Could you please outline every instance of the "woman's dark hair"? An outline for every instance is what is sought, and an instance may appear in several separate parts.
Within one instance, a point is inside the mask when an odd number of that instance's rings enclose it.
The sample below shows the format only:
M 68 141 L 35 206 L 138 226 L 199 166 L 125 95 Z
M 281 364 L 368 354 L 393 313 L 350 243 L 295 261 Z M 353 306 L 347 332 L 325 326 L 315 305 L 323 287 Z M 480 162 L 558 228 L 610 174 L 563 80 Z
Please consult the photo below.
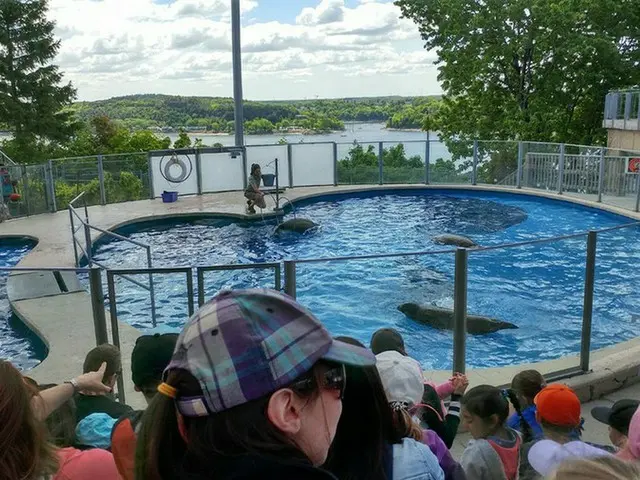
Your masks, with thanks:
M 488 385 L 482 385 L 473 388 L 466 393 L 461 401 L 464 408 L 472 414 L 488 421 L 493 415 L 497 416 L 499 423 L 504 425 L 509 415 L 509 403 L 510 401 L 520 419 L 521 432 L 525 443 L 533 440 L 533 435 L 530 427 L 522 415 L 520 403 L 515 392 L 510 389 L 504 390 Z
M 390 407 L 376 366 L 360 368 L 346 366 L 347 380 L 342 412 L 334 440 L 324 467 L 341 480 L 387 480 L 384 467 L 384 458 L 387 445 L 401 442 L 405 435 L 398 431 L 394 423 L 393 413 Z M 353 345 L 362 346 L 360 342 L 349 337 L 337 337 L 336 339 Z
M 541 373 L 536 370 L 526 370 L 519 373 L 512 378 L 511 388 L 520 396 L 528 402 L 528 404 L 532 404 L 535 397 L 544 387 L 546 383 L 544 378 Z
M 45 421 L 46 426 L 49 432 L 50 440 L 56 446 L 62 448 L 74 446 L 76 438 L 75 429 L 77 424 L 76 413 L 76 406 L 72 397 L 58 408 L 49 414 Z M 56 384 L 43 384 L 38 386 L 39 391 L 45 390 L 56 386 Z
M 251 175 L 254 175 L 257 170 L 261 168 L 259 164 L 255 164 L 255 163 L 251 165 Z
M 223 458 L 250 453 L 272 455 L 293 463 L 297 462 L 309 464 L 307 456 L 295 446 L 288 437 L 274 426 L 267 418 L 267 411 L 270 395 L 246 403 L 222 412 L 203 417 L 183 417 L 185 439 L 178 428 L 178 419 L 174 400 L 162 394 L 157 394 L 148 406 L 142 419 L 142 426 L 137 443 L 135 469 L 137 479 L 152 480 L 164 480 L 211 474 L 218 469 Z M 187 397 L 203 395 L 198 383 L 190 373 L 184 370 L 177 369 L 169 372 L 166 383 L 177 389 L 179 396 Z M 318 397 L 319 391 L 316 380 L 313 390 L 301 393 L 310 399 Z M 317 365 L 310 371 L 303 375 L 300 379 L 319 377 Z
M 58 458 L 54 447 L 47 440 L 47 433 L 43 423 L 36 418 L 32 408 L 32 403 L 37 395 L 37 390 L 25 381 L 19 371 L 9 362 L 0 359 L 0 470 L 3 480 L 20 480 L 36 478 L 53 474 L 58 470 Z

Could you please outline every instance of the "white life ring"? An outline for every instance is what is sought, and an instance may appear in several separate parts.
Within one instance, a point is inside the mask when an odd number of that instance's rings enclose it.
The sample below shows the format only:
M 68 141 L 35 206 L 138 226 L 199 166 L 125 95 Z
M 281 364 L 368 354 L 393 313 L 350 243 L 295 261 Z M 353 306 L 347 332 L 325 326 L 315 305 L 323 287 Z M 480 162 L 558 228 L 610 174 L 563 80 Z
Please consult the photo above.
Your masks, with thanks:
M 172 183 L 181 183 L 185 181 L 189 176 L 190 172 L 187 166 L 183 160 L 174 154 L 165 165 L 163 171 L 165 179 Z M 171 169 L 172 165 L 178 165 L 180 168 L 180 174 L 176 176 L 172 174 Z

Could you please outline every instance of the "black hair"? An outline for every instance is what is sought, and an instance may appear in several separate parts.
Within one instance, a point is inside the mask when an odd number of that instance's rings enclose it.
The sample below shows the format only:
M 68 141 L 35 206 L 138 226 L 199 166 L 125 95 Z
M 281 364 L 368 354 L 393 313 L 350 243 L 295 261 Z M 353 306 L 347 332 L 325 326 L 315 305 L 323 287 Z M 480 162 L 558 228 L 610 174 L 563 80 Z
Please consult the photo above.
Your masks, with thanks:
M 525 443 L 533 440 L 533 436 L 531 428 L 523 416 L 520 403 L 514 390 L 510 389 L 502 390 L 496 387 L 488 385 L 480 385 L 469 390 L 464 396 L 461 401 L 466 410 L 484 420 L 488 420 L 495 415 L 497 416 L 500 424 L 504 424 L 509 416 L 509 403 L 510 401 L 519 417 L 521 432 Z
M 176 478 L 199 478 L 224 468 L 225 459 L 244 454 L 270 455 L 288 463 L 310 465 L 309 459 L 286 435 L 275 427 L 268 419 L 266 413 L 271 394 L 221 412 L 202 417 L 183 417 L 185 440 L 178 427 L 178 419 L 174 399 L 158 393 L 153 399 L 144 413 L 136 450 L 135 471 L 136 479 L 155 480 L 166 480 Z M 196 379 L 187 370 L 175 369 L 169 372 L 165 382 L 177 389 L 179 397 L 202 396 L 202 391 Z M 298 393 L 310 399 L 318 397 L 319 391 L 317 380 L 311 389 Z M 297 379 L 316 378 L 319 373 L 315 367 Z
M 365 478 L 369 480 L 388 480 L 385 472 L 384 463 L 388 445 L 400 443 L 405 435 L 398 431 L 394 422 L 393 414 L 376 367 L 351 367 L 346 365 L 347 381 L 342 412 L 334 440 L 324 467 L 341 480 L 357 480 Z M 336 340 L 358 346 L 363 346 L 358 340 L 348 337 L 337 337 Z
M 251 175 L 254 175 L 256 170 L 260 169 L 261 168 L 259 164 L 254 163 L 254 164 L 251 165 Z

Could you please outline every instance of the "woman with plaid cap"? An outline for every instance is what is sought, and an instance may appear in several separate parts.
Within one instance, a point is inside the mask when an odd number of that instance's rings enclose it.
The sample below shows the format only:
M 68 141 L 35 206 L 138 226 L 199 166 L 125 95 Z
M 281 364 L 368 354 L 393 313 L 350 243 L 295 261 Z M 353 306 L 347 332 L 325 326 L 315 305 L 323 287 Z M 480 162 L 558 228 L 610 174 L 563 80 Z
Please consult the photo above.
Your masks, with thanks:
M 292 299 L 275 291 L 262 290 L 224 291 L 202 307 L 189 321 L 179 336 L 175 351 L 157 395 L 146 410 L 140 434 L 136 459 L 136 478 L 150 480 L 189 479 L 243 480 L 254 479 L 336 479 L 331 474 L 319 468 L 325 461 L 342 411 L 342 397 L 346 383 L 344 365 L 366 366 L 375 364 L 375 357 L 367 350 L 335 341 L 315 317 Z

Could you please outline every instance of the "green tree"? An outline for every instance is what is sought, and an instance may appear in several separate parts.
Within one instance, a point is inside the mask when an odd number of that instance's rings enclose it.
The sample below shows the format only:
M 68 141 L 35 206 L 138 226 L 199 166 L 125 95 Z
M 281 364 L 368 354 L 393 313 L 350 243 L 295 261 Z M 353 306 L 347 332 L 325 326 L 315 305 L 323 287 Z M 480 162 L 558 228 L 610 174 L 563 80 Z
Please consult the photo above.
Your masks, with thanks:
M 435 123 L 445 139 L 461 140 L 462 149 L 455 153 L 468 154 L 470 139 L 515 139 L 570 142 L 591 144 L 603 139 L 602 118 L 603 99 L 609 90 L 636 84 L 640 81 L 640 10 L 637 0 L 590 0 L 554 2 L 547 0 L 506 0 L 502 1 L 466 0 L 396 0 L 403 14 L 417 23 L 427 48 L 439 52 L 439 78 L 446 94 Z M 456 148 L 455 141 L 449 141 L 449 146 Z
M 27 149 L 39 141 L 63 142 L 72 136 L 78 127 L 71 110 L 67 108 L 75 97 L 75 90 L 71 84 L 61 85 L 62 75 L 55 64 L 50 63 L 59 51 L 60 41 L 55 39 L 53 33 L 55 24 L 47 18 L 48 0 L 1 0 L 0 5 L 0 122 L 10 126 L 14 133 L 15 142 L 19 148 Z
M 180 129 L 178 137 L 175 141 L 173 147 L 174 148 L 176 149 L 187 148 L 191 147 L 192 142 L 189 136 L 185 130 L 184 129 Z

